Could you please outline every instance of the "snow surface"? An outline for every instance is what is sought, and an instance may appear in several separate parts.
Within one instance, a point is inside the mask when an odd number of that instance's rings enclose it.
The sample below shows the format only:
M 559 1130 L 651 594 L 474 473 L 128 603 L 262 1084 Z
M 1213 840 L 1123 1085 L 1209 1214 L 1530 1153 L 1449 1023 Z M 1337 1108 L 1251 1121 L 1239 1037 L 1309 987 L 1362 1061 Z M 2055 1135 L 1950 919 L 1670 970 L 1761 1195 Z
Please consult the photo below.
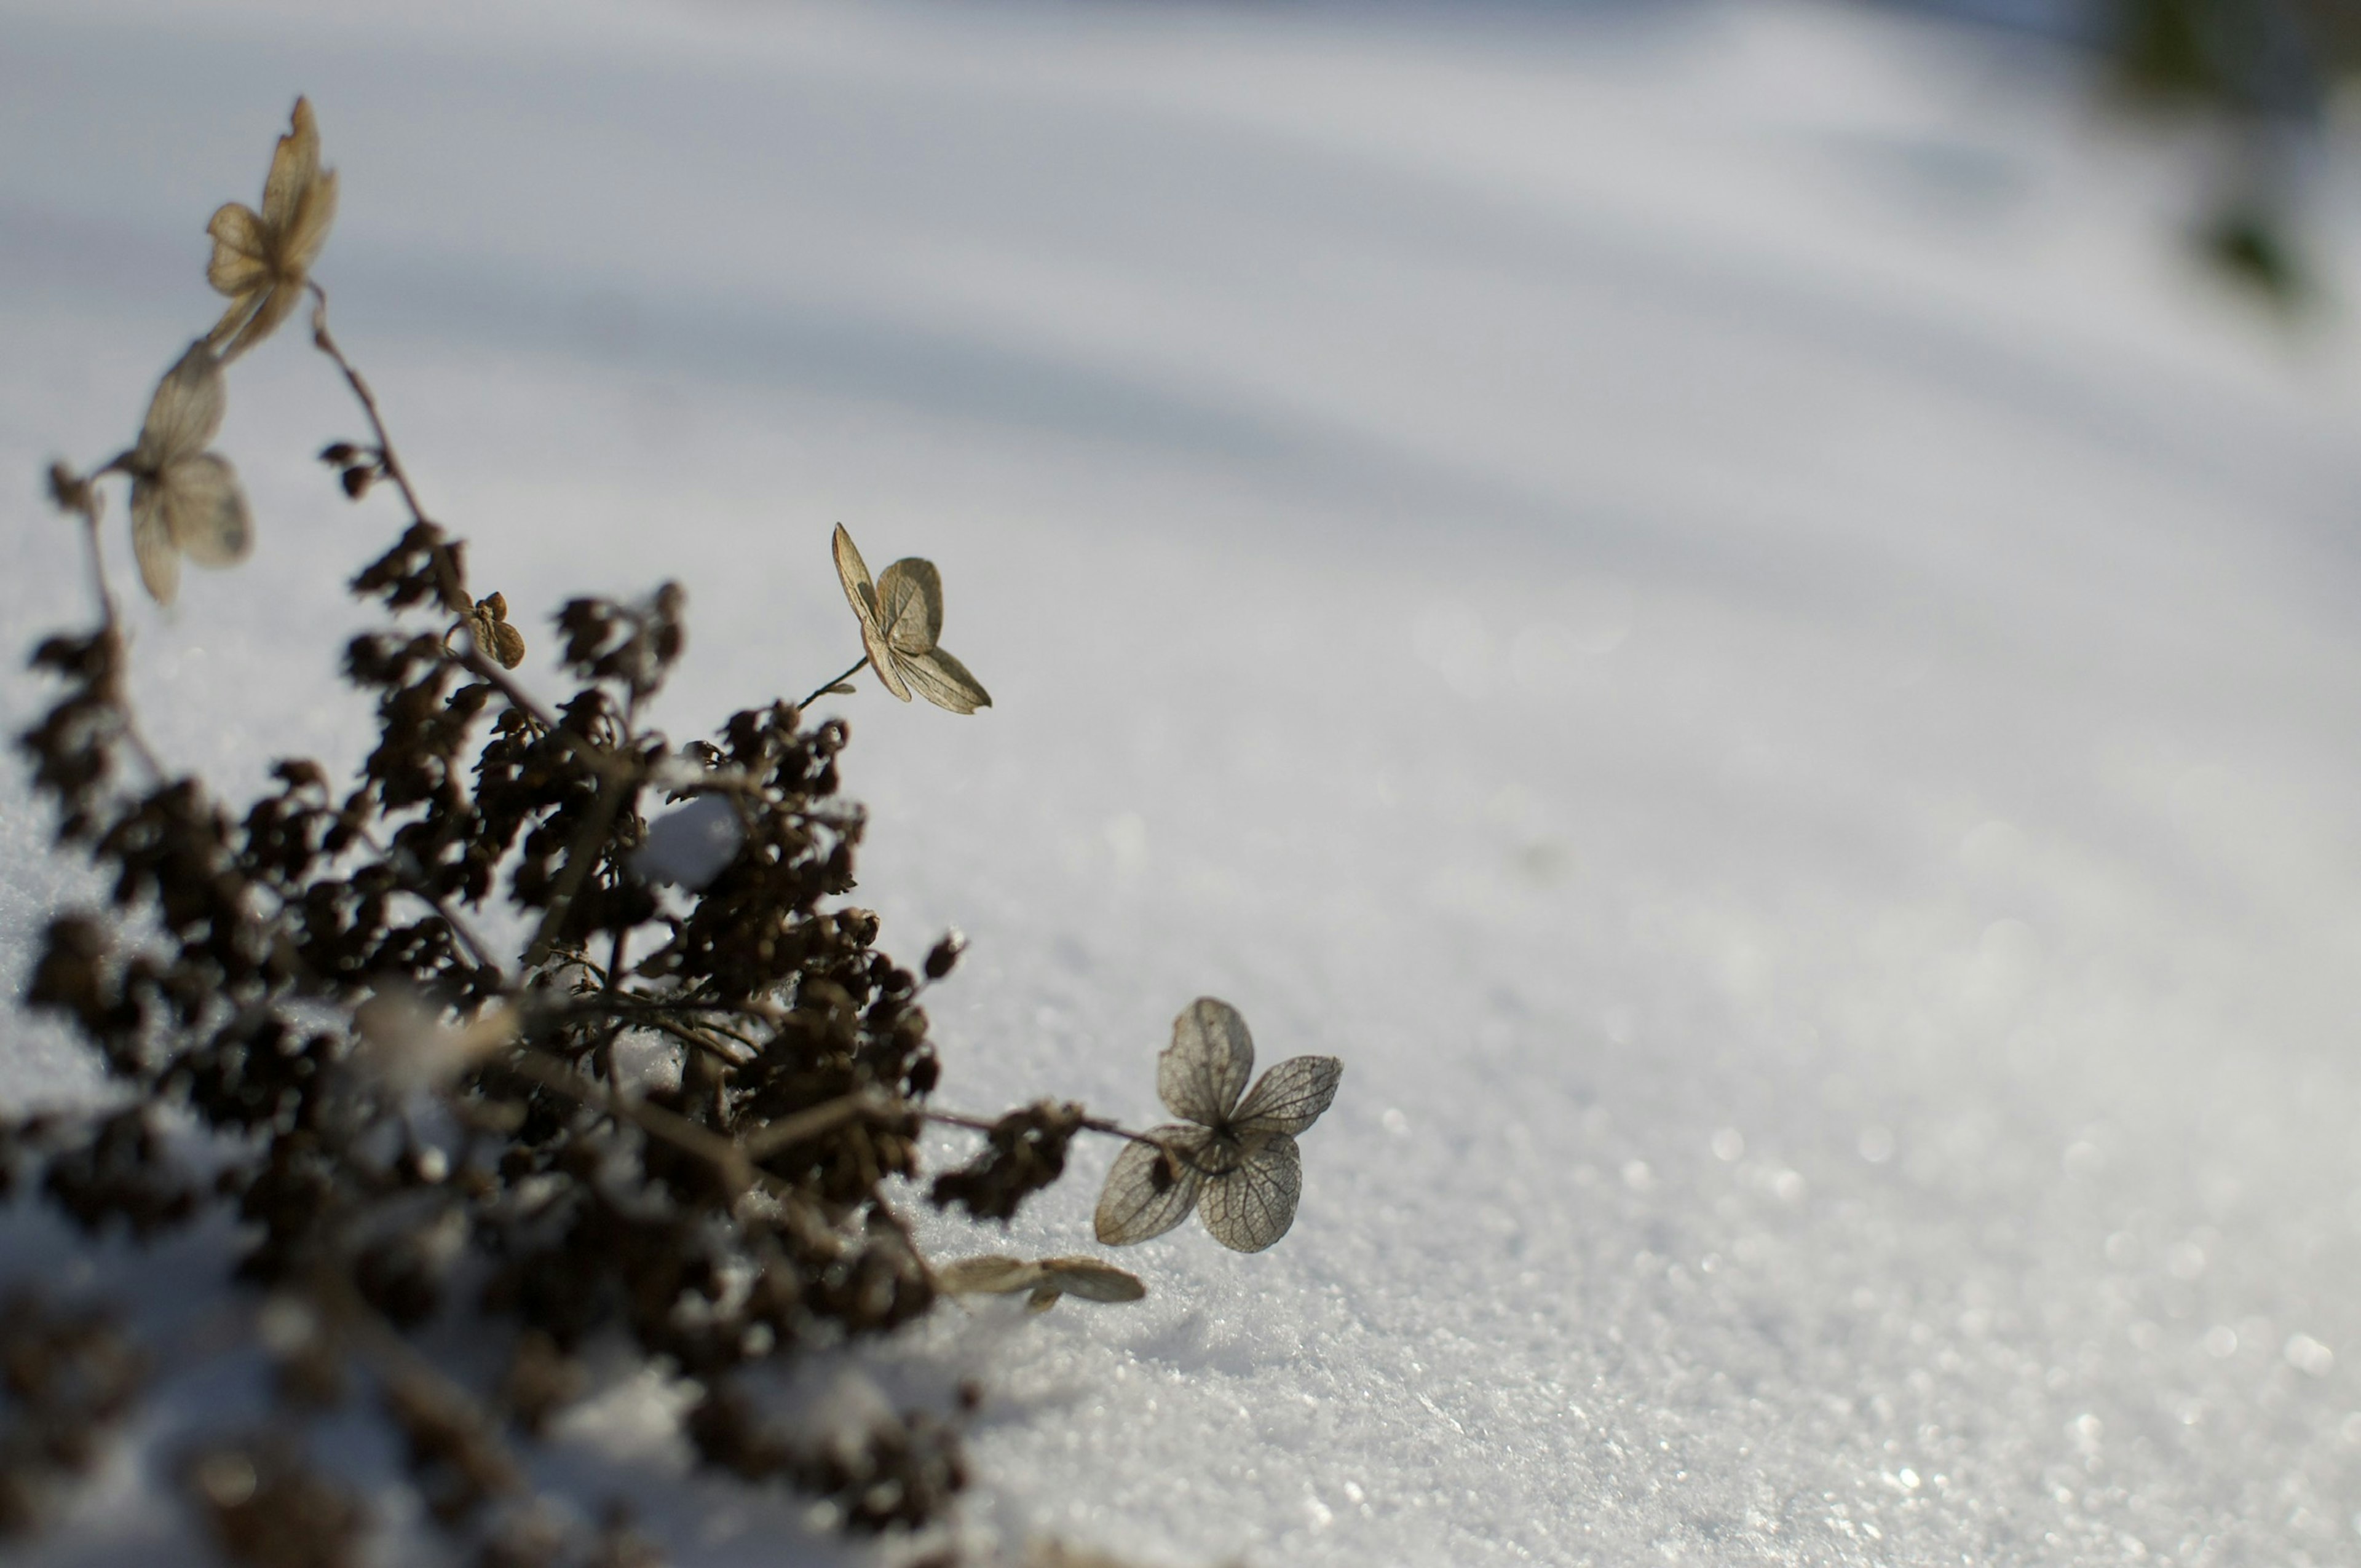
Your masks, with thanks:
M 1874 13 L 1778 3 L 1628 8 L 728 4 L 9 5 L 0 16 L 0 619 L 13 648 L 82 611 L 74 540 L 33 498 L 41 464 L 117 450 L 158 374 L 212 317 L 200 230 L 217 202 L 251 199 L 293 93 L 313 94 L 345 204 L 321 274 L 430 497 L 524 624 L 566 594 L 686 582 L 693 646 L 663 716 L 677 736 L 840 669 L 856 645 L 826 551 L 842 520 L 873 562 L 924 553 L 945 572 L 948 643 L 997 699 L 972 720 L 855 696 L 851 784 L 875 808 L 863 885 L 906 959 L 955 923 L 974 947 L 934 1011 L 950 1103 L 983 1111 L 1047 1091 L 1144 1121 L 1170 1016 L 1202 992 L 1235 1002 L 1270 1059 L 1316 1050 L 1347 1062 L 1338 1104 L 1306 1137 L 1302 1213 L 1271 1254 L 1230 1255 L 1193 1226 L 1121 1255 L 1151 1287 L 1140 1306 L 949 1309 L 874 1370 L 882 1380 L 985 1370 L 973 1529 L 1059 1534 L 1169 1563 L 2321 1563 L 2361 1562 L 2361 1038 L 2357 367 L 2348 327 L 2283 333 L 2193 274 L 2171 242 L 2192 169 L 2097 124 L 2066 61 Z M 338 586 L 389 534 L 390 502 L 346 507 L 309 455 L 358 422 L 293 331 L 237 366 L 224 442 L 253 489 L 262 544 L 244 571 L 190 576 L 177 612 L 138 611 L 139 696 L 161 748 L 239 788 L 278 752 L 355 756 L 363 716 L 327 672 L 354 610 Z M 693 1565 L 803 1561 L 794 1510 L 676 1477 L 622 1389 L 579 1426 Z M 238 1398 L 206 1383 L 152 1418 L 38 1562 L 172 1562 L 157 1486 L 183 1431 Z M 0 784 L 0 952 L 17 964 L 42 910 L 69 890 L 14 771 Z M 1006 1239 L 932 1225 L 946 1250 L 1087 1251 L 1101 1148 Z M 61 1036 L 10 1020 L 0 1087 L 17 1100 L 88 1092 Z M 19 1221 L 0 1263 L 103 1284 L 122 1258 L 60 1262 L 55 1234 Z M 40 688 L 8 669 L 0 718 L 20 729 Z M 149 1286 L 145 1310 L 203 1331 L 202 1308 Z

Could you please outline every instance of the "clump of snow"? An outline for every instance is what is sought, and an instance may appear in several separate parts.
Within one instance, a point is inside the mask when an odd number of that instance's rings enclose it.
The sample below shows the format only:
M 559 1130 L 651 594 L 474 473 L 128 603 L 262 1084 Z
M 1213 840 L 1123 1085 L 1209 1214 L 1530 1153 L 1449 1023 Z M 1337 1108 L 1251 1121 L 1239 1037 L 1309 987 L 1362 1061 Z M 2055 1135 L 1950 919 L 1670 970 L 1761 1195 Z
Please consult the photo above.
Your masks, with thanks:
M 155 378 L 207 316 L 201 227 L 300 89 L 315 104 L 346 207 L 320 270 L 423 485 L 524 630 L 568 594 L 687 586 L 692 647 L 663 716 L 685 738 L 752 699 L 796 696 L 857 654 L 826 543 L 837 521 L 934 559 L 959 597 L 960 651 L 998 705 L 972 720 L 853 696 L 848 786 L 873 807 L 861 889 L 907 959 L 956 923 L 973 946 L 930 1003 L 952 1104 L 982 1112 L 1049 1092 L 1143 1124 L 1170 1017 L 1201 992 L 1234 1000 L 1267 1054 L 1343 1058 L 1345 1091 L 1309 1140 L 1296 1228 L 1268 1255 L 1233 1255 L 1191 1227 L 1120 1255 L 1150 1288 L 1136 1307 L 948 1309 L 861 1372 L 893 1389 L 981 1375 L 976 1527 L 1065 1535 L 1168 1563 L 2339 1563 L 2361 1551 L 2361 1066 L 2351 992 L 2361 945 L 2355 352 L 2333 323 L 2290 347 L 2181 268 L 2169 164 L 2097 135 L 2059 61 L 1841 7 L 1695 6 L 1653 19 L 1542 10 L 911 5 L 116 9 L 15 3 L 5 18 L 0 468 L 26 480 L 0 520 L 0 620 L 20 642 L 78 611 L 74 537 L 30 499 L 42 464 L 119 450 Z M 159 748 L 235 786 L 287 751 L 353 758 L 365 718 L 327 673 L 356 612 L 339 591 L 392 514 L 343 503 L 308 454 L 356 429 L 324 367 L 287 334 L 238 364 L 221 441 L 252 491 L 256 558 L 137 625 L 138 694 Z M 580 1415 L 625 1474 L 692 1564 L 766 1561 L 796 1505 L 723 1500 L 633 1448 L 653 1387 Z M 44 1561 L 149 1560 L 173 1445 L 209 1412 L 203 1387 L 143 1427 Z M 0 950 L 18 966 L 43 909 L 75 888 L 13 776 L 0 789 Z M 928 1219 L 945 1252 L 1076 1253 L 1108 1147 L 1004 1234 Z M 0 1068 L 12 1100 L 89 1092 L 53 1032 L 10 1021 Z M 12 1230 L 7 1272 L 58 1272 L 61 1237 Z M 20 728 L 39 689 L 0 673 L 0 718 Z

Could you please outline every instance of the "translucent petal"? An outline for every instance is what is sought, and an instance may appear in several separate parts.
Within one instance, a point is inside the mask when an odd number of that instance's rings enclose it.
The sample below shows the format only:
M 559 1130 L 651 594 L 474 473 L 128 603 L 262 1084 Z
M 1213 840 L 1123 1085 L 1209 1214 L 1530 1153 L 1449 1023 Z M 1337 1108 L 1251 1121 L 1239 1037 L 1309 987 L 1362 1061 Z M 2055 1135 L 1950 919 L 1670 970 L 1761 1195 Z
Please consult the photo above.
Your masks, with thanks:
M 1333 1057 L 1301 1056 L 1283 1061 L 1267 1071 L 1239 1105 L 1230 1121 L 1233 1130 L 1244 1135 L 1257 1133 L 1299 1134 L 1311 1125 L 1331 1105 L 1341 1078 L 1342 1061 Z
M 216 210 L 206 230 L 215 242 L 207 270 L 208 280 L 217 291 L 233 297 L 248 293 L 266 284 L 269 276 L 259 217 L 248 207 L 233 202 Z
M 1224 1245 L 1243 1252 L 1261 1251 L 1276 1243 L 1290 1228 L 1301 1190 L 1301 1152 L 1293 1138 L 1282 1134 L 1272 1134 L 1232 1171 L 1206 1179 L 1198 1210 L 1209 1232 Z
M 161 488 L 154 481 L 134 477 L 130 503 L 133 547 L 144 587 L 158 603 L 169 606 L 175 599 L 180 575 L 180 551 L 172 542 L 162 502 Z
M 276 331 L 302 299 L 300 283 L 282 280 L 268 287 L 253 299 L 251 312 L 226 338 L 220 337 L 224 327 L 236 316 L 238 307 L 234 305 L 214 330 L 222 362 L 227 364 Z
M 1079 1255 L 1040 1259 L 1038 1265 L 1045 1287 L 1087 1299 L 1104 1302 L 1126 1302 L 1142 1299 L 1147 1293 L 1145 1284 L 1132 1273 L 1093 1258 Z
M 917 654 L 935 648 L 942 625 L 942 602 L 939 574 L 932 563 L 920 558 L 905 558 L 889 565 L 877 583 L 881 623 L 889 646 L 902 654 Z
M 894 664 L 893 655 L 884 637 L 874 584 L 848 532 L 840 523 L 833 535 L 834 559 L 844 592 L 860 622 L 862 640 L 870 663 L 887 690 L 902 701 L 910 701 L 908 689 Z
M 898 668 L 912 688 L 936 706 L 955 713 L 965 714 L 992 705 L 988 693 L 959 660 L 939 647 L 919 654 L 897 655 Z
M 947 1294 L 1010 1293 L 1039 1287 L 1044 1272 L 1038 1264 L 1003 1255 L 984 1255 L 956 1260 L 935 1270 L 937 1288 Z
M 206 342 L 218 351 L 227 351 L 241 339 L 258 309 L 270 292 L 266 287 L 239 296 L 232 301 L 207 335 Z
M 289 228 L 302 195 L 319 176 L 319 139 L 314 115 L 306 98 L 299 97 L 291 115 L 291 131 L 278 140 L 264 190 L 261 216 L 266 227 L 282 234 Z
M 195 341 L 159 382 L 131 459 L 133 470 L 155 477 L 177 461 L 201 453 L 218 430 L 225 412 L 226 389 L 218 361 L 204 340 Z
M 1159 1094 L 1171 1113 L 1210 1127 L 1224 1124 L 1245 1090 L 1252 1072 L 1254 1055 L 1250 1034 L 1243 1018 L 1227 1003 L 1203 996 L 1191 1003 L 1175 1020 L 1172 1042 L 1159 1057 Z
M 216 454 L 205 453 L 177 462 L 165 470 L 160 481 L 161 509 L 173 543 L 198 565 L 214 569 L 233 565 L 246 558 L 252 547 L 252 525 L 247 503 L 232 466 Z
M 302 280 L 316 260 L 324 245 L 336 213 L 338 198 L 337 175 L 331 171 L 321 174 L 305 191 L 288 230 L 280 238 L 279 259 L 285 278 L 291 282 Z
M 1194 1205 L 1204 1179 L 1194 1162 L 1212 1135 L 1198 1127 L 1167 1124 L 1148 1134 L 1155 1143 L 1127 1142 L 1113 1164 L 1094 1214 L 1094 1232 L 1101 1244 L 1131 1245 L 1166 1233 L 1184 1221 Z

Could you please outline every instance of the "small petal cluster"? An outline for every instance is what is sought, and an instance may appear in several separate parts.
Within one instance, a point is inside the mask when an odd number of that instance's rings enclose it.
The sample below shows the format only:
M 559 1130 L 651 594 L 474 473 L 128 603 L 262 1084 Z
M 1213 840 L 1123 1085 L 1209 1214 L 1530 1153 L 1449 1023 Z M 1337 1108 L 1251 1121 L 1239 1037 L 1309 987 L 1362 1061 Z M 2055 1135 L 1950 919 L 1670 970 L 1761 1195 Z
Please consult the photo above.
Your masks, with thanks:
M 1124 1149 L 1112 1168 L 1095 1212 L 1095 1233 L 1102 1244 L 1132 1245 L 1181 1224 L 1193 1207 L 1215 1239 L 1234 1250 L 1254 1253 L 1274 1245 L 1290 1228 L 1301 1189 L 1301 1156 L 1295 1138 L 1329 1108 L 1341 1078 L 1342 1063 L 1333 1057 L 1302 1056 L 1280 1062 L 1246 1091 L 1254 1062 L 1252 1040 L 1243 1017 L 1226 1003 L 1209 997 L 1194 1001 L 1175 1021 L 1172 1043 L 1159 1058 L 1159 1097 L 1183 1123 L 1159 1126 Z
M 848 532 L 839 524 L 833 537 L 834 558 L 846 596 L 859 620 L 868 661 L 888 690 L 900 700 L 908 702 L 913 689 L 940 708 L 963 715 L 991 705 L 991 696 L 962 663 L 938 645 L 944 614 L 939 575 L 931 562 L 909 557 L 891 564 L 874 582 Z
M 1145 1298 L 1147 1287 L 1131 1273 L 1086 1256 L 1066 1256 L 1027 1261 L 998 1255 L 959 1259 L 936 1271 L 937 1287 L 947 1295 L 1027 1293 L 1030 1311 L 1047 1310 L 1064 1294 L 1101 1302 L 1132 1302 Z
M 159 383 L 135 448 L 115 462 L 130 477 L 133 543 L 143 583 L 157 602 L 170 604 L 176 595 L 182 554 L 205 567 L 225 567 L 245 559 L 252 545 L 252 525 L 247 503 L 230 463 L 207 448 L 225 414 L 226 392 L 220 362 L 204 340 L 197 340 Z
M 208 338 L 225 361 L 233 359 L 273 332 L 295 307 L 333 223 L 337 203 L 337 175 L 320 168 L 319 134 L 307 99 L 296 100 L 290 132 L 280 138 L 266 180 L 260 213 L 236 202 L 218 208 L 207 226 L 214 243 L 207 280 L 232 302 Z

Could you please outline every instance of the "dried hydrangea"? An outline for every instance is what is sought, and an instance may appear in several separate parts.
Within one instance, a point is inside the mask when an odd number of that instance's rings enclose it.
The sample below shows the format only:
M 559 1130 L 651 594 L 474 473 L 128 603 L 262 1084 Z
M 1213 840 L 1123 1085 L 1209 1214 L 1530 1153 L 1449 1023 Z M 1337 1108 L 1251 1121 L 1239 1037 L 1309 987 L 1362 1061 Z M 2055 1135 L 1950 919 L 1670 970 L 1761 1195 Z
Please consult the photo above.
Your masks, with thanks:
M 207 271 L 209 283 L 232 301 L 208 338 L 225 361 L 235 358 L 274 331 L 293 309 L 307 282 L 309 271 L 324 245 L 337 205 L 337 181 L 335 172 L 320 169 L 319 135 L 308 100 L 299 97 L 292 110 L 291 130 L 279 140 L 267 178 L 259 214 L 239 203 L 225 203 L 215 212 L 207 228 L 214 243 Z
M 205 567 L 225 567 L 243 560 L 252 548 L 252 527 L 247 505 L 231 465 L 218 454 L 205 450 L 225 417 L 226 391 L 219 360 L 204 340 L 193 343 L 158 385 L 135 447 L 115 464 L 130 477 L 133 543 L 143 583 L 158 603 L 170 604 L 176 596 L 182 554 Z
M 1341 1078 L 1342 1062 L 1331 1057 L 1302 1056 L 1277 1064 L 1247 1092 L 1255 1053 L 1243 1016 L 1224 1002 L 1208 997 L 1192 1002 L 1175 1020 L 1172 1043 L 1159 1058 L 1159 1097 L 1183 1124 L 1161 1125 L 1126 1146 L 1114 1164 L 1095 1212 L 1095 1234 L 1105 1245 L 1135 1245 L 1173 1229 L 1195 1208 L 1214 1239 L 1237 1251 L 1260 1251 L 1275 1244 L 1290 1228 L 1301 1190 L 1301 1156 L 1295 1138 L 1330 1106 Z
M 944 614 L 939 574 L 932 563 L 915 557 L 895 561 L 873 582 L 849 533 L 839 524 L 833 537 L 834 559 L 846 597 L 859 620 L 869 663 L 889 692 L 907 703 L 913 689 L 940 708 L 962 715 L 991 705 L 991 696 L 962 663 L 938 645 Z

